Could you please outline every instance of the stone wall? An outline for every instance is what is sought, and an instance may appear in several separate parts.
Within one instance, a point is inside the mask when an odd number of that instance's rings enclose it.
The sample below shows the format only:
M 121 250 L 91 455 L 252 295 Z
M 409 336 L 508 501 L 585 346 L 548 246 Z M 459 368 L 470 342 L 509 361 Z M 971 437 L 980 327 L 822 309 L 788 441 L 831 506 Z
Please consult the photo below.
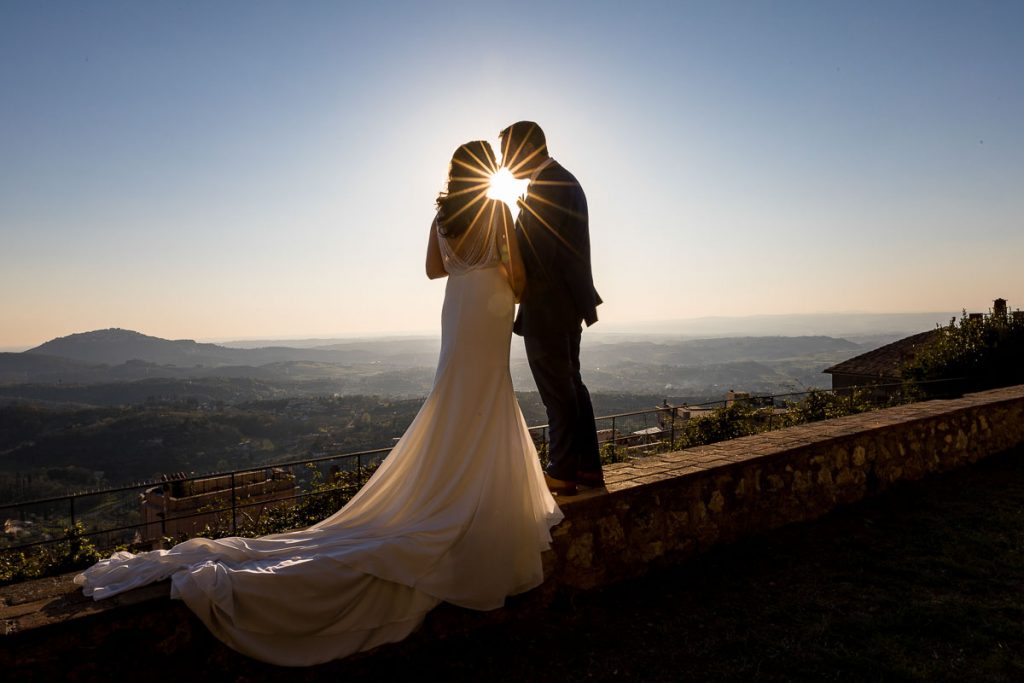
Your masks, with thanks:
M 517 611 L 539 609 L 560 590 L 587 589 L 642 575 L 655 566 L 684 561 L 707 548 L 790 523 L 812 519 L 900 482 L 959 467 L 1024 444 L 1024 385 L 942 401 L 932 401 L 811 424 L 606 467 L 607 489 L 560 500 L 567 519 L 553 531 L 554 542 L 545 559 L 546 586 L 512 602 L 506 609 L 484 614 L 444 607 L 431 614 L 420 638 L 429 638 L 507 618 Z M 84 598 L 67 576 L 0 588 L 0 667 L 27 680 L 43 680 L 72 671 L 87 677 L 107 669 L 112 661 L 124 666 L 151 665 L 164 659 L 217 661 L 232 671 L 260 666 L 217 643 L 183 605 L 167 600 L 168 583 L 150 586 L 98 603 Z
M 817 518 L 838 506 L 875 494 L 897 482 L 918 479 L 930 473 L 953 469 L 1024 443 L 1024 385 L 942 401 L 931 401 L 814 423 L 611 466 L 607 470 L 608 494 L 579 497 L 562 504 L 568 519 L 556 529 L 550 573 L 560 585 L 586 589 L 641 575 L 659 563 L 680 561 L 715 544 L 732 541 L 785 524 Z

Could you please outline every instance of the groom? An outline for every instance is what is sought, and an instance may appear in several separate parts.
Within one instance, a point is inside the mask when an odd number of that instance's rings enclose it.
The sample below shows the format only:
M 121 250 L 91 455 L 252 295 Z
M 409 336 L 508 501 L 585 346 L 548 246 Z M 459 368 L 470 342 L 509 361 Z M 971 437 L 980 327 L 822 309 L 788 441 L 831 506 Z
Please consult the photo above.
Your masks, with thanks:
M 596 306 L 602 302 L 593 285 L 586 196 L 576 178 L 548 155 L 545 134 L 535 122 L 519 121 L 500 132 L 503 163 L 516 178 L 530 181 L 525 199 L 520 199 L 515 231 L 526 272 L 526 287 L 513 330 L 524 337 L 527 358 L 549 418 L 549 463 L 544 477 L 551 492 L 563 495 L 575 495 L 578 483 L 590 486 L 604 486 L 591 398 L 581 378 L 579 355 L 583 321 L 589 326 L 597 321 Z

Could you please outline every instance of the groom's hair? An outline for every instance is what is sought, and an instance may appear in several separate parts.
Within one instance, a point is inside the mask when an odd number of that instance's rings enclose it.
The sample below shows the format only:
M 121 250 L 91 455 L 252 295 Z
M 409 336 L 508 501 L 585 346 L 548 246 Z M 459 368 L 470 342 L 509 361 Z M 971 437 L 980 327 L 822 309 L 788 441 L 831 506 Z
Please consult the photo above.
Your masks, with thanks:
M 526 156 L 534 157 L 538 154 L 547 157 L 545 134 L 537 123 L 530 121 L 519 121 L 507 127 L 498 134 L 502 142 L 502 156 L 503 164 L 507 166 L 528 163 Z M 524 150 L 527 145 L 533 148 L 528 152 Z

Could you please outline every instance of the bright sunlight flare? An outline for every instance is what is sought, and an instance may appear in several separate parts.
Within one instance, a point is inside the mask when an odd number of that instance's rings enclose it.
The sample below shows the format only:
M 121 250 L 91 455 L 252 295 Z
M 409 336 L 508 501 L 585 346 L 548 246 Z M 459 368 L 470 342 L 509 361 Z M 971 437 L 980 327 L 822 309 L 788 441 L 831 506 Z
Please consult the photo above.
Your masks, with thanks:
M 516 199 L 525 193 L 529 181 L 516 179 L 507 168 L 502 167 L 491 175 L 489 188 L 486 196 L 491 199 L 499 199 L 515 210 L 517 206 Z

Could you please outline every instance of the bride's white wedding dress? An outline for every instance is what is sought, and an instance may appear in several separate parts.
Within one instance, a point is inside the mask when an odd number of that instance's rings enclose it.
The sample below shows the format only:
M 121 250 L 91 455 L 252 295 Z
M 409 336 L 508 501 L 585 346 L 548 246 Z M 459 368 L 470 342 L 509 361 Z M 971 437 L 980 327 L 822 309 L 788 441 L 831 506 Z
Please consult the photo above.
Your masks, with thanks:
M 498 254 L 497 230 L 493 224 L 457 246 L 438 236 L 448 277 L 442 314 L 442 346 L 433 388 L 412 424 L 365 486 L 337 513 L 310 528 L 258 538 L 191 539 L 172 548 L 133 555 L 121 551 L 75 577 L 86 593 L 98 600 L 170 576 L 172 597 L 183 599 L 218 638 L 245 654 L 271 663 L 296 666 L 320 663 L 406 637 L 440 601 L 483 611 L 501 606 L 506 596 L 532 589 L 543 581 L 540 553 L 550 546 L 550 528 L 563 518 L 546 486 L 537 454 L 514 394 L 508 365 L 514 303 Z

